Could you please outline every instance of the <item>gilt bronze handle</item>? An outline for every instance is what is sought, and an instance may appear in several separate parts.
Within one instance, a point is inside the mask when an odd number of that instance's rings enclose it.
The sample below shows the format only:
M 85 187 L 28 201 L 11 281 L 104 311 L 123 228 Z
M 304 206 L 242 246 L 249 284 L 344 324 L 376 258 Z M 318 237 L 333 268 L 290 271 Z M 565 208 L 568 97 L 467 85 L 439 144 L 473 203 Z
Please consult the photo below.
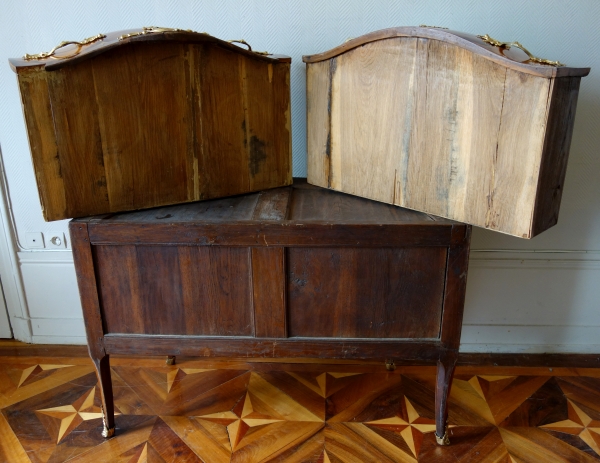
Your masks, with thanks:
M 24 54 L 23 59 L 27 61 L 32 60 L 38 60 L 50 58 L 61 59 L 65 59 L 73 57 L 79 54 L 82 47 L 103 39 L 107 36 L 102 34 L 97 34 L 97 35 L 84 39 L 80 41 L 63 41 L 58 45 L 48 52 L 44 52 L 37 54 L 29 55 L 31 54 Z M 55 56 L 56 51 L 68 45 L 77 45 L 76 51 L 72 54 L 65 56 Z
M 502 42 L 492 38 L 487 34 L 483 35 L 476 36 L 480 38 L 485 42 L 493 46 L 501 48 L 509 49 L 514 46 L 520 49 L 528 55 L 529 60 L 536 63 L 558 67 L 564 66 L 564 64 L 557 61 L 552 61 L 545 59 L 536 57 L 527 50 L 523 45 L 516 41 L 514 42 Z

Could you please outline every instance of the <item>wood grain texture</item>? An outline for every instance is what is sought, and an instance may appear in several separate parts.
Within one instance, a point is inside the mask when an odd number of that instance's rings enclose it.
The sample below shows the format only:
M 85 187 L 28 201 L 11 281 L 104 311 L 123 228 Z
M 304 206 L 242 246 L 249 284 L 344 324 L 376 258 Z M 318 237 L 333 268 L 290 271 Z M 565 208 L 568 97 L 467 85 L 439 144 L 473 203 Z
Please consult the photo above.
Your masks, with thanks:
M 286 307 L 287 300 L 286 293 L 286 261 L 284 248 L 278 247 L 262 247 L 260 248 L 252 248 L 252 275 L 254 318 L 255 328 L 254 333 L 256 337 L 279 338 L 287 338 Z
M 447 261 L 444 288 L 444 311 L 440 338 L 446 347 L 454 351 L 458 351 L 460 343 L 460 334 L 462 330 L 462 324 L 466 291 L 470 246 L 471 228 L 455 227 L 453 230 L 453 235 L 457 241 L 462 238 L 462 242 L 458 245 L 450 246 L 447 253 Z
M 360 338 L 439 338 L 446 259 L 446 248 L 420 248 L 398 249 L 389 248 L 369 249 L 352 248 L 348 249 L 292 248 L 288 251 L 288 331 L 290 336 L 307 337 Z
M 330 66 L 336 62 L 324 61 L 307 67 L 306 74 L 306 83 L 307 93 L 313 97 L 306 99 L 307 109 L 307 143 L 307 151 L 315 154 L 307 158 L 307 169 L 308 175 L 316 185 L 329 185 L 329 166 L 331 135 L 330 128 L 331 102 L 331 71 Z
M 18 80 L 24 116 L 26 121 L 28 139 L 32 158 L 34 165 L 41 166 L 35 172 L 42 209 L 49 221 L 65 215 L 66 210 L 66 203 L 65 192 L 52 116 L 52 110 L 48 96 L 48 75 L 35 69 L 27 69 L 21 73 Z
M 460 353 L 457 363 L 459 370 L 464 371 L 482 367 L 497 367 L 499 374 L 504 374 L 512 369 L 511 373 L 524 370 L 514 370 L 521 368 L 529 368 L 528 374 L 554 373 L 564 375 L 581 375 L 586 371 L 590 373 L 592 368 L 600 368 L 600 358 L 593 354 L 540 354 L 506 353 L 498 354 L 474 353 Z M 89 355 L 86 346 L 76 345 L 60 345 L 28 344 L 23 342 L 10 340 L 0 340 L 0 354 L 3 363 L 22 363 L 21 357 L 39 358 L 44 357 L 66 357 L 77 364 L 89 364 Z M 278 359 L 278 362 L 293 362 L 296 366 L 306 363 L 315 363 L 315 359 Z M 239 359 L 227 359 L 217 364 L 219 368 L 232 367 L 238 364 Z M 372 366 L 374 362 L 358 362 L 352 369 L 356 367 L 362 371 Z M 260 359 L 244 359 L 245 364 L 250 368 L 255 361 L 259 364 L 264 362 Z M 399 359 L 395 364 L 406 365 L 414 365 L 420 361 L 406 360 L 402 363 Z M 162 358 L 149 360 L 153 364 L 158 362 L 164 363 Z M 203 362 L 212 362 L 211 366 L 215 364 L 215 360 L 199 360 Z M 332 361 L 342 364 L 347 364 L 341 361 Z M 117 355 L 117 363 L 121 360 Z M 323 358 L 322 363 L 328 363 Z M 111 363 L 115 363 L 114 356 Z M 548 368 L 553 368 L 551 373 Z M 426 361 L 420 364 L 425 365 Z
M 111 211 L 135 209 L 198 199 L 187 192 L 188 180 L 194 178 L 192 166 L 187 157 L 193 135 L 192 112 L 193 103 L 189 93 L 189 77 L 186 67 L 190 66 L 186 44 L 153 44 L 143 43 L 117 49 L 101 55 L 91 62 L 97 107 L 108 196 Z M 181 125 L 172 124 L 179 120 Z
M 446 435 L 448 422 L 448 397 L 451 386 L 458 354 L 457 350 L 451 350 L 442 354 L 437 363 L 436 386 L 435 402 L 436 414 L 436 436 L 442 438 Z
M 259 196 L 252 216 L 252 220 L 273 220 L 280 221 L 288 219 L 288 215 L 291 195 L 293 190 L 289 188 L 280 188 L 261 192 Z
M 85 325 L 88 348 L 91 357 L 97 359 L 103 358 L 106 353 L 104 347 L 103 339 L 104 331 L 97 282 L 91 245 L 89 237 L 87 224 L 70 222 L 69 226 L 69 230 L 76 273 L 78 286 Z
M 95 252 L 98 280 L 106 333 L 209 335 L 231 335 L 246 336 L 253 335 L 251 291 L 250 258 L 248 249 L 195 247 L 96 246 Z
M 220 223 L 188 223 L 178 227 L 173 224 L 163 223 L 153 225 L 147 224 L 104 223 L 90 224 L 90 234 L 95 244 L 191 244 L 203 246 L 285 246 L 294 247 L 298 246 L 319 247 L 341 246 L 354 247 L 379 247 L 383 246 L 402 247 L 425 246 L 446 246 L 451 237 L 450 226 L 442 227 L 435 227 L 430 224 L 416 223 L 408 224 L 395 231 L 373 223 L 361 224 L 317 223 L 305 223 L 289 221 L 281 223 L 271 221 L 257 222 L 232 223 L 225 227 Z
M 467 461 L 480 463 L 545 462 L 597 462 L 600 457 L 597 426 L 600 409 L 600 369 L 554 371 L 534 369 L 473 368 L 468 371 L 457 368 L 448 409 L 452 446 L 438 447 L 434 440 L 435 368 L 415 367 L 386 372 L 382 363 L 361 370 L 355 365 L 272 363 L 257 368 L 248 363 L 218 363 L 204 359 L 186 359 L 176 366 L 165 366 L 157 359 L 111 358 L 115 396 L 117 435 L 106 442 L 100 435 L 102 424 L 97 379 L 89 366 L 80 367 L 81 358 L 23 356 L 16 361 L 9 357 L 0 357 L 0 388 L 4 398 L 0 404 L 0 458 L 7 462 L 52 461 L 96 462 L 101 461 L 207 461 L 212 463 L 265 461 L 276 462 L 435 462 L 444 463 Z
M 100 53 L 49 72 L 42 66 L 17 68 L 38 184 L 46 221 L 50 220 L 153 207 L 239 194 L 291 184 L 291 143 L 289 62 L 263 58 L 233 46 L 222 47 L 209 40 L 200 41 L 179 37 L 175 40 L 134 41 L 125 46 L 109 47 Z
M 517 47 L 503 48 L 496 47 L 487 43 L 480 37 L 475 35 L 443 28 L 427 26 L 419 27 L 409 26 L 407 27 L 396 27 L 379 30 L 346 41 L 341 45 L 320 54 L 303 56 L 303 62 L 312 64 L 333 58 L 349 51 L 373 42 L 394 38 L 415 38 L 438 41 L 448 43 L 478 55 L 503 66 L 525 73 L 548 78 L 555 77 L 583 77 L 589 74 L 591 68 L 576 68 L 565 66 L 559 67 L 543 65 L 531 62 L 526 54 Z
M 421 359 L 427 361 L 455 355 L 460 336 L 462 309 L 470 226 L 330 191 L 317 189 L 300 181 L 292 187 L 281 188 L 250 195 L 139 212 L 109 215 L 72 221 L 72 229 L 85 224 L 84 243 L 89 254 L 93 245 L 93 261 L 85 260 L 83 277 L 95 289 L 85 296 L 98 299 L 103 326 L 92 320 L 95 332 L 105 333 L 100 339 L 104 354 L 239 356 L 266 358 L 301 357 L 344 359 Z M 280 457 L 321 428 L 307 425 L 304 429 L 270 433 L 267 428 L 255 429 L 252 439 L 275 438 L 292 440 L 271 455 Z M 232 449 L 250 458 L 267 456 L 250 440 L 240 448 L 241 437 L 256 420 L 265 420 L 264 413 L 248 422 L 231 423 Z M 441 372 L 438 400 L 445 405 L 450 376 Z M 438 422 L 443 419 L 445 407 L 437 407 Z M 105 384 L 108 368 L 97 370 Z M 460 258 L 447 258 L 456 249 Z M 92 356 L 97 365 L 105 358 Z M 205 399 L 189 397 L 194 403 Z M 163 407 L 160 415 L 171 413 Z M 108 401 L 109 390 L 102 398 Z
M 553 225 L 551 217 L 557 214 L 560 200 L 555 186 L 563 181 L 578 88 L 579 77 L 550 78 L 523 72 L 448 41 L 412 36 L 401 36 L 367 41 L 323 61 L 307 60 L 309 182 L 324 187 L 417 210 L 529 239 Z M 553 90 L 555 81 L 563 79 L 561 90 Z M 534 227 L 534 217 L 540 217 Z
M 533 221 L 533 233 L 536 234 L 556 224 L 558 220 L 559 209 L 562 196 L 571 141 L 580 83 L 580 79 L 574 78 L 561 78 L 554 80 L 552 87 L 552 95 L 548 118 L 544 150 L 545 155 L 540 166 L 540 179 L 536 196 L 536 204 Z
M 61 167 L 60 171 L 63 177 L 68 216 L 60 218 L 85 216 L 91 211 L 99 213 L 110 211 L 110 206 L 99 125 L 99 115 L 94 93 L 92 68 L 87 66 L 57 71 L 48 75 L 49 95 L 52 110 L 59 160 Z
M 212 357 L 226 357 L 239 356 L 268 359 L 283 357 L 324 358 L 352 360 L 396 358 L 421 359 L 426 362 L 438 359 L 443 346 L 437 341 L 378 340 L 336 339 L 277 338 L 211 337 L 191 336 L 183 338 L 175 336 L 111 334 L 107 334 L 104 339 L 107 351 L 111 354 L 132 355 L 178 355 Z

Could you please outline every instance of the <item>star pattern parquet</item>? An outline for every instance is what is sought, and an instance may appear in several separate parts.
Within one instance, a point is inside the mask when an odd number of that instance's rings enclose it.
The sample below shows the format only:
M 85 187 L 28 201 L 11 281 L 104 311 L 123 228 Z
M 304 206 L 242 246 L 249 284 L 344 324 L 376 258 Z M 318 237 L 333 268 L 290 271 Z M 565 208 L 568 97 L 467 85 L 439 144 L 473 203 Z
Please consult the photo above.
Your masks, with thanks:
M 67 462 L 316 462 L 479 462 L 483 463 L 600 462 L 600 370 L 565 370 L 458 367 L 451 392 L 449 410 L 451 447 L 437 447 L 434 434 L 434 369 L 429 367 L 404 367 L 388 373 L 382 365 L 298 364 L 182 359 L 174 366 L 167 366 L 159 359 L 111 359 L 115 400 L 117 435 L 108 441 L 101 437 L 102 421 L 99 390 L 94 372 L 88 359 L 0 357 L 0 462 Z

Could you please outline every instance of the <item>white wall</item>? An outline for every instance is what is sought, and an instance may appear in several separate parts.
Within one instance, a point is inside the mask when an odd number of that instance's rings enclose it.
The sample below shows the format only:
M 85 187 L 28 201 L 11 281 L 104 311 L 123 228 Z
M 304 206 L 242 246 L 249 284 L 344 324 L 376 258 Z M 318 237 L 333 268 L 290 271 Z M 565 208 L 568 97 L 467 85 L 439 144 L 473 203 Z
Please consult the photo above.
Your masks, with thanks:
M 0 105 L 0 141 L 7 177 L 19 259 L 25 296 L 21 298 L 21 322 L 30 323 L 29 339 L 38 342 L 82 342 L 83 331 L 70 252 L 66 251 L 30 251 L 24 245 L 26 232 L 66 232 L 66 222 L 45 223 L 42 219 L 15 77 L 5 60 L 9 57 L 49 50 L 64 39 L 79 39 L 102 32 L 152 25 L 205 31 L 222 39 L 247 39 L 256 49 L 292 55 L 292 103 L 294 176 L 306 175 L 305 114 L 305 68 L 300 55 L 325 51 L 352 37 L 390 26 L 429 24 L 490 36 L 502 40 L 518 40 L 537 55 L 573 65 L 593 67 L 591 74 L 582 81 L 570 159 L 558 226 L 529 241 L 478 229 L 474 229 L 463 340 L 463 351 L 553 351 L 600 352 L 600 181 L 598 177 L 600 162 L 600 47 L 600 2 L 595 0 L 478 1 L 416 0 L 367 2 L 358 0 L 244 0 L 194 1 L 190 0 L 80 1 L 75 2 L 4 0 L 0 8 Z

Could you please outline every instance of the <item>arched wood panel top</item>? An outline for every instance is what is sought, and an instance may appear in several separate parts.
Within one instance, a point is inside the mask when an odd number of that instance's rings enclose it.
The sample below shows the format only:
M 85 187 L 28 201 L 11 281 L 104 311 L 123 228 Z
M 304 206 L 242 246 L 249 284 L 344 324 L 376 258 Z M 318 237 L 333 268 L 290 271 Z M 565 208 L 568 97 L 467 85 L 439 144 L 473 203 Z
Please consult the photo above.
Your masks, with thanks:
M 433 39 L 446 42 L 468 50 L 506 67 L 525 73 L 549 78 L 554 77 L 582 77 L 589 74 L 591 68 L 576 68 L 565 66 L 560 67 L 538 64 L 530 64 L 529 56 L 525 52 L 514 46 L 509 49 L 494 46 L 486 42 L 481 38 L 475 35 L 432 27 L 417 27 L 409 26 L 384 29 L 367 34 L 350 40 L 328 51 L 319 54 L 303 56 L 303 62 L 312 63 L 323 61 L 337 56 L 368 43 L 380 40 L 404 37 Z
M 178 30 L 169 30 L 165 28 L 155 28 L 158 32 L 144 32 L 144 28 L 138 28 L 108 33 L 101 39 L 80 47 L 78 54 L 77 51 L 78 45 L 71 44 L 59 49 L 54 57 L 42 59 L 26 60 L 22 58 L 10 58 L 9 63 L 14 72 L 18 72 L 20 68 L 36 66 L 43 66 L 48 71 L 57 70 L 67 65 L 85 60 L 101 54 L 109 50 L 132 43 L 156 41 L 164 42 L 168 41 L 194 43 L 205 42 L 212 43 L 229 50 L 260 60 L 272 62 L 291 62 L 291 58 L 285 55 L 263 54 L 253 52 L 232 43 L 213 37 L 206 33 Z

